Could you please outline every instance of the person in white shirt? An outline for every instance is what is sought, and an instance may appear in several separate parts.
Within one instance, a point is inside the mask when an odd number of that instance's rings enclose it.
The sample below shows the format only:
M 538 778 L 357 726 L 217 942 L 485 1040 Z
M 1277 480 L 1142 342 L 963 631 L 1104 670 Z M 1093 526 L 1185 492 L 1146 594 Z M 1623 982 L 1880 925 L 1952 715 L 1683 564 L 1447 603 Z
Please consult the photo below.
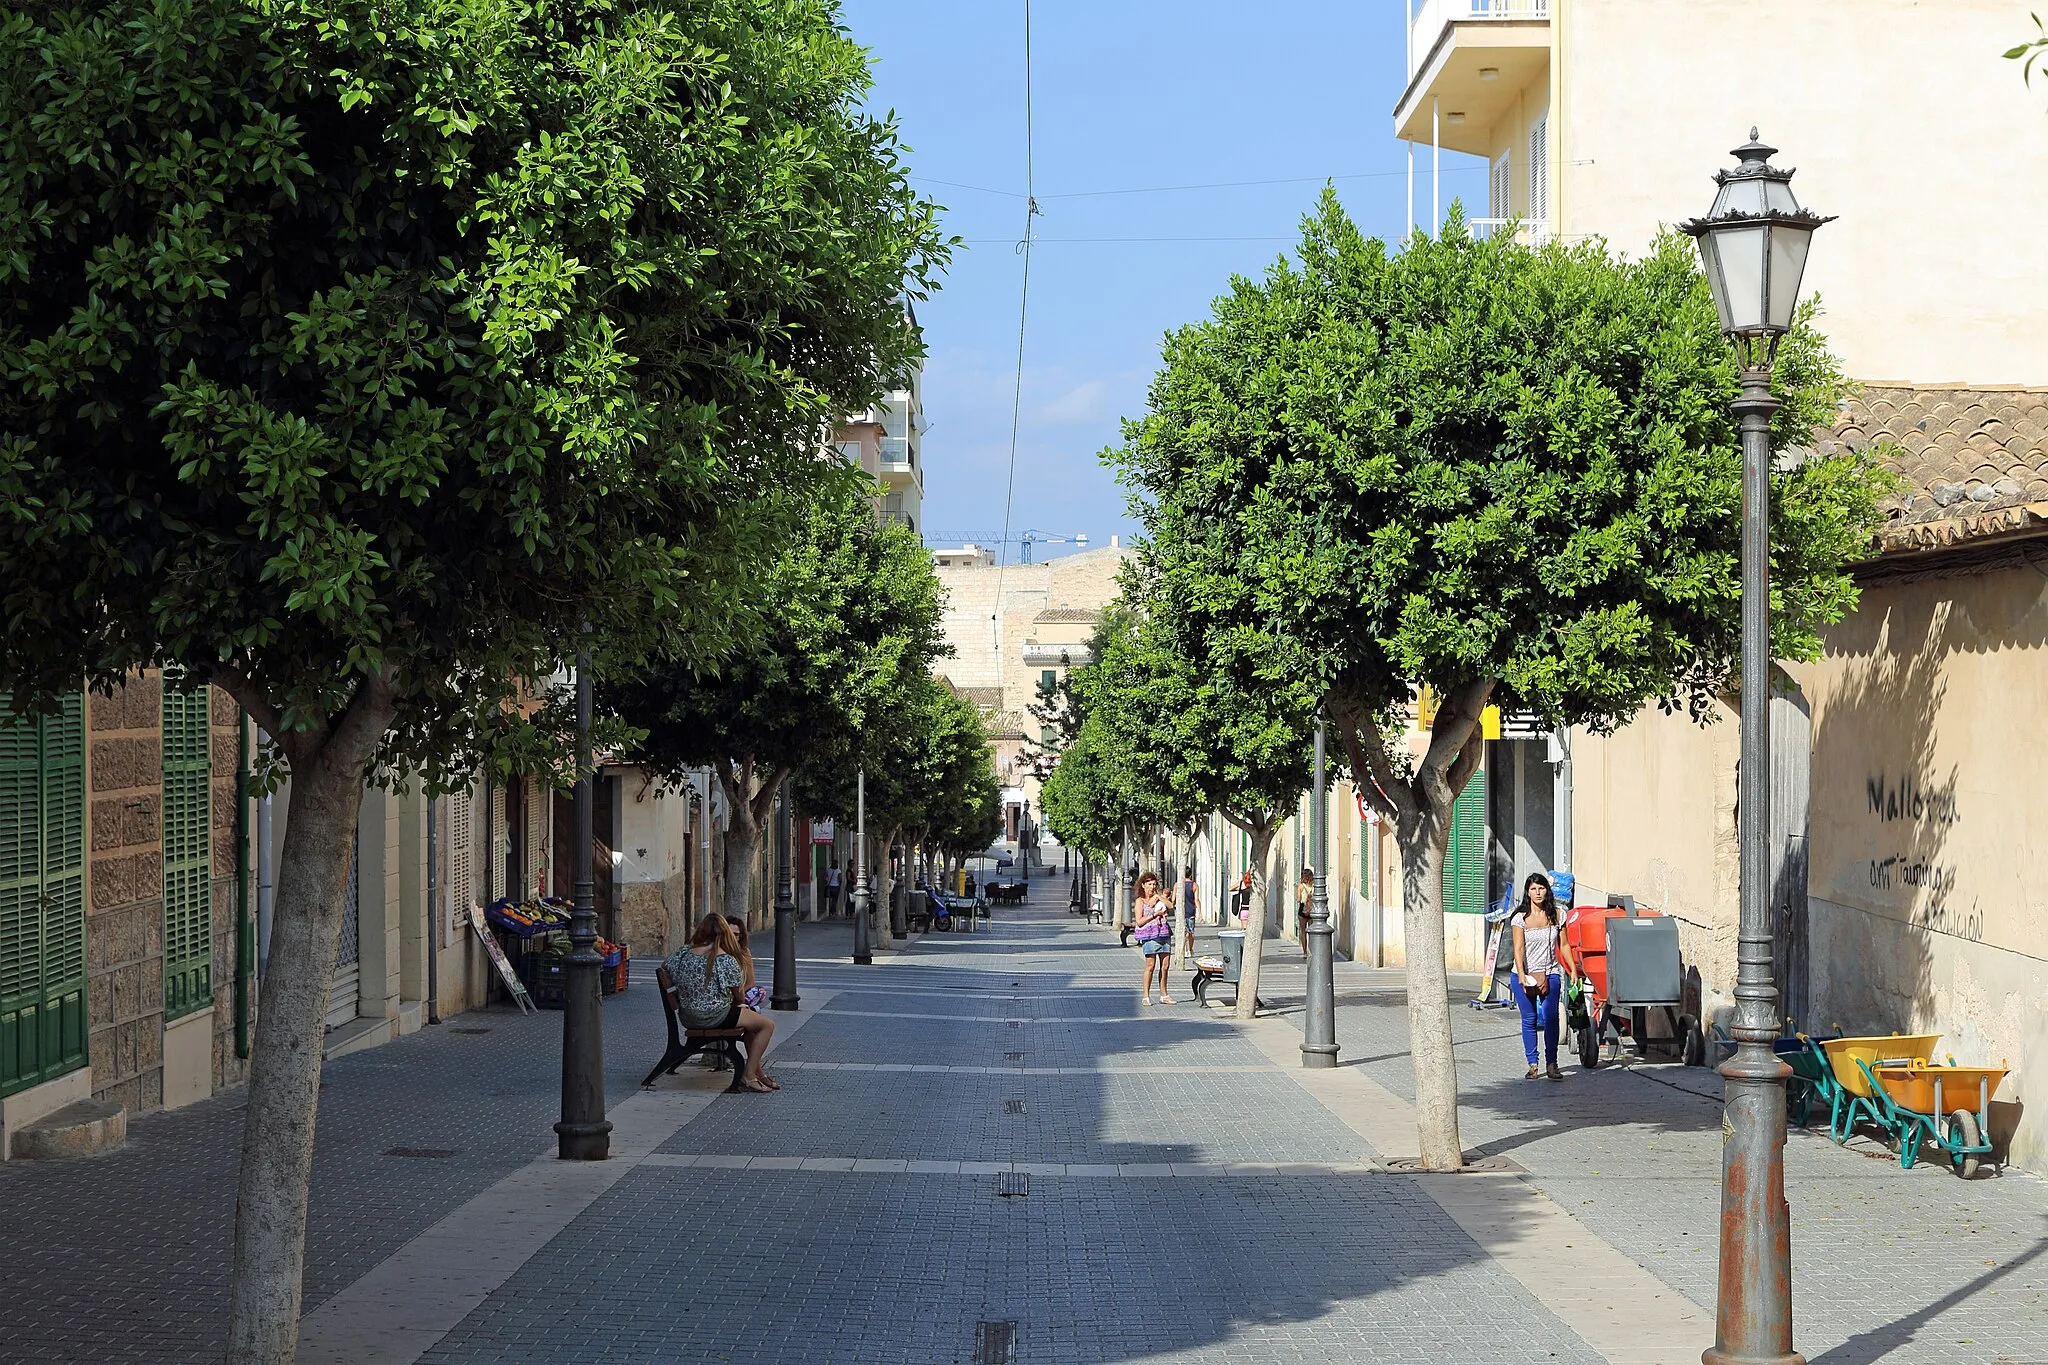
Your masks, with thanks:
M 1548 878 L 1532 873 L 1526 880 L 1522 898 L 1512 917 L 1515 969 L 1511 988 L 1520 1013 L 1528 1079 L 1544 1075 L 1555 1082 L 1565 1079 L 1557 1060 L 1562 984 L 1566 974 L 1575 979 L 1580 970 L 1562 931 L 1562 917 L 1556 904 Z M 1539 1071 L 1537 1045 L 1539 1029 L 1543 1037 L 1545 1068 Z
M 835 856 L 831 861 L 825 875 L 824 886 L 826 915 L 830 916 L 838 914 L 838 903 L 841 884 L 841 871 Z

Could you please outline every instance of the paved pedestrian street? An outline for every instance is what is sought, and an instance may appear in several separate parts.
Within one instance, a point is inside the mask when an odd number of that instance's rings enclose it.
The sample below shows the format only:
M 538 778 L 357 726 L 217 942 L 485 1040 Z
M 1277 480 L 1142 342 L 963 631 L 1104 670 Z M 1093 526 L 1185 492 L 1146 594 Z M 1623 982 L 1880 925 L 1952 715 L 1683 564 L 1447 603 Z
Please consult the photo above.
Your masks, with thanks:
M 1291 944 L 1271 944 L 1265 994 L 1276 1013 L 1247 1025 L 1193 1005 L 1141 1006 L 1136 953 L 1063 912 L 1063 880 L 977 934 L 931 934 L 863 969 L 847 962 L 844 921 L 803 926 L 800 1012 L 779 1016 L 775 1096 L 720 1094 L 722 1079 L 693 1063 L 652 1092 L 636 1088 L 662 1041 L 650 970 L 604 1008 L 614 1160 L 573 1166 L 551 1159 L 560 1016 L 480 1011 L 329 1066 L 323 1092 L 301 1362 L 1004 1362 L 1687 1362 L 1711 1341 L 1719 1117 L 1713 1073 L 1657 1065 L 1525 1082 L 1513 1014 L 1457 1010 L 1465 1141 L 1504 1170 L 1434 1178 L 1387 1169 L 1413 1146 L 1400 974 L 1339 964 L 1341 1067 L 1313 1074 L 1298 1069 L 1301 958 Z M 126 1148 L 98 1159 L 0 1167 L 0 1279 L 21 1289 L 0 1304 L 0 1361 L 164 1362 L 218 1359 L 241 1099 L 229 1096 L 135 1122 Z M 1813 1363 L 2048 1361 L 2048 1185 L 2020 1174 L 1970 1183 L 1795 1133 L 1789 1148 L 1799 1345 Z

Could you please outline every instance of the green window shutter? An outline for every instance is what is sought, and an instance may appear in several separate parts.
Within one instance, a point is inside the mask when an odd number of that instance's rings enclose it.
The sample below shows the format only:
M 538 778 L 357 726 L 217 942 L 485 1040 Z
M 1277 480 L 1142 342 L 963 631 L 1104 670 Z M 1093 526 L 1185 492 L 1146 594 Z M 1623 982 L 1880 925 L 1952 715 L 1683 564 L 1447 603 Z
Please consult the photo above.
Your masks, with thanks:
M 1443 876 L 1444 907 L 1447 913 L 1480 914 L 1486 910 L 1487 864 L 1486 845 L 1487 774 L 1483 768 L 1473 773 L 1465 788 L 1454 803 L 1449 841 Z
M 212 920 L 210 894 L 210 764 L 209 697 L 207 688 L 178 689 L 167 675 L 162 693 L 163 949 L 164 1009 L 167 1022 L 207 1007 L 212 1001 Z
M 0 722 L 0 1094 L 11 1094 L 84 1066 L 87 1053 L 85 994 L 84 706 L 82 696 L 73 695 L 53 717 Z

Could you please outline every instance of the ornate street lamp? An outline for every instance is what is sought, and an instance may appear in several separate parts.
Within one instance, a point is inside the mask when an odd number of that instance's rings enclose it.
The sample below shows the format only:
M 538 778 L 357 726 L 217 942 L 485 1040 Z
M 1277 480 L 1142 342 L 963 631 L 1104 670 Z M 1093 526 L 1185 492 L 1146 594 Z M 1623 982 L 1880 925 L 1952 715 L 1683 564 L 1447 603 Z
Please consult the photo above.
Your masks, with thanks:
M 1328 1068 L 1336 1066 L 1339 1048 L 1335 1037 L 1333 929 L 1331 925 L 1327 889 L 1327 795 L 1325 781 L 1326 729 L 1320 712 L 1315 730 L 1311 827 L 1313 882 L 1310 921 L 1306 934 L 1307 951 L 1304 1038 L 1301 1049 L 1304 1068 Z
M 774 976 L 770 999 L 771 1008 L 778 1011 L 797 1010 L 800 1004 L 796 982 L 795 906 L 792 856 L 793 832 L 793 813 L 790 797 L 790 779 L 785 777 L 777 799 L 778 815 L 776 826 L 777 878 L 774 906 Z
M 1741 389 L 1731 409 L 1739 419 L 1743 454 L 1739 820 L 1740 889 L 1734 1056 L 1720 1068 L 1726 1091 L 1716 1344 L 1702 1355 L 1705 1365 L 1804 1365 L 1792 1346 L 1788 1203 L 1785 1198 L 1786 1082 L 1791 1070 L 1772 1050 L 1779 1026 L 1770 911 L 1768 693 L 1771 663 L 1769 604 L 1769 510 L 1771 377 L 1777 343 L 1791 328 L 1812 232 L 1829 220 L 1801 208 L 1790 190 L 1791 171 L 1768 165 L 1776 149 L 1762 144 L 1753 128 L 1749 143 L 1734 150 L 1739 166 L 1715 173 L 1719 189 L 1709 215 L 1681 225 L 1696 240 L 1722 325 L 1741 363 Z
M 603 960 L 594 947 L 597 936 L 592 855 L 594 839 L 594 776 L 591 735 L 593 702 L 588 647 L 579 656 L 577 667 L 577 779 L 573 806 L 576 841 L 572 859 L 574 896 L 565 986 L 562 1045 L 561 1117 L 554 1127 L 558 1137 L 558 1157 L 567 1160 L 607 1160 L 612 1125 L 605 1116 L 600 969 Z
M 867 867 L 865 827 L 864 767 L 857 770 L 857 800 L 854 885 L 852 893 L 852 909 L 854 924 L 853 963 L 860 965 L 873 965 L 870 917 L 872 894 Z

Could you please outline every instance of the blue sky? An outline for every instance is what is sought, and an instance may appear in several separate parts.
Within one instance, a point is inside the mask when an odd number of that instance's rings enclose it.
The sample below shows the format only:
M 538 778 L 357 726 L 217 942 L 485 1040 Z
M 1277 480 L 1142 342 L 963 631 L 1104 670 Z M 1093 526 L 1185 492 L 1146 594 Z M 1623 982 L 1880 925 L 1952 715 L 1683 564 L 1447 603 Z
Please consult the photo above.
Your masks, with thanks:
M 1034 249 L 1012 532 L 1087 533 L 1093 546 L 1136 529 L 1099 451 L 1117 441 L 1120 418 L 1139 415 L 1165 330 L 1201 317 L 1233 273 L 1256 274 L 1290 245 L 1325 176 L 1334 178 L 1349 211 L 1367 232 L 1393 238 L 1405 228 L 1405 148 L 1389 131 L 1405 56 L 1398 0 L 1032 0 L 1032 45 L 1038 245 Z M 895 110 L 918 187 L 946 208 L 946 229 L 965 240 L 938 296 L 919 308 L 928 343 L 925 530 L 931 543 L 1001 531 L 1017 335 L 1025 188 L 1022 0 L 843 0 L 843 21 L 873 55 L 876 111 Z M 1484 198 L 1482 163 L 1446 154 L 1445 197 Z M 1248 181 L 1290 182 L 1146 193 L 1101 192 Z M 1418 157 L 1418 211 L 1427 214 L 1426 157 Z

